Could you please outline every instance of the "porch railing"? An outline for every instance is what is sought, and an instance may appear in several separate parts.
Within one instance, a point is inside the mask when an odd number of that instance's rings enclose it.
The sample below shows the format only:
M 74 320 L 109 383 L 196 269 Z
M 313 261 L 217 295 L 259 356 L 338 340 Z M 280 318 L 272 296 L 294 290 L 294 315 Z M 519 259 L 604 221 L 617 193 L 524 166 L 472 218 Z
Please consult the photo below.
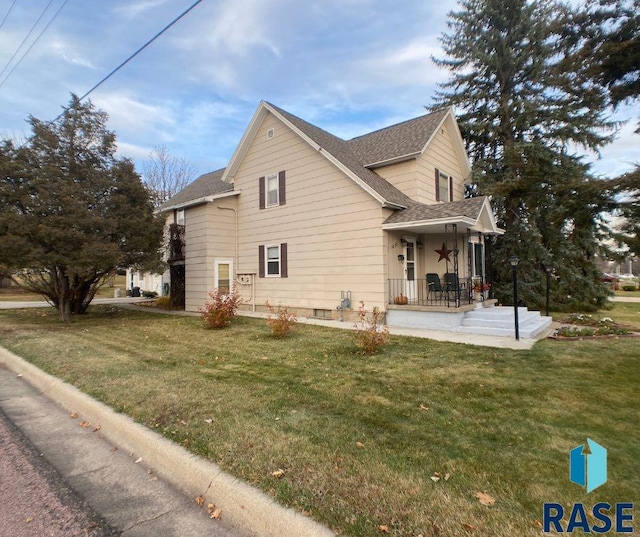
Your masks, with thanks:
M 460 279 L 457 287 L 452 284 L 442 283 L 438 290 L 437 285 L 424 279 L 418 279 L 411 281 L 403 279 L 388 279 L 389 293 L 389 304 L 425 306 L 458 307 L 474 303 L 472 279 L 468 279 Z

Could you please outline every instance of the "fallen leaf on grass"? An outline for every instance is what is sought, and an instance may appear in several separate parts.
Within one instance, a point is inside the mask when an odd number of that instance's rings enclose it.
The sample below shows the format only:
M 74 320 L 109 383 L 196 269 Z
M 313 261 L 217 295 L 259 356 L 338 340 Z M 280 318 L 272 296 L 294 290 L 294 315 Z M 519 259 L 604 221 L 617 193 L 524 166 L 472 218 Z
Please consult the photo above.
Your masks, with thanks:
M 420 404 L 419 408 L 423 410 L 428 411 L 429 409 L 429 407 L 424 405 L 425 404 Z
M 209 418 L 210 419 L 205 419 L 204 421 L 209 424 L 211 424 L 213 421 L 213 419 Z
M 280 469 L 277 470 L 270 473 L 271 476 L 279 479 L 283 477 L 285 474 L 284 470 Z
M 364 448 L 366 446 L 361 442 L 356 442 L 356 447 L 360 448 Z
M 444 480 L 447 481 L 450 479 L 451 475 L 450 473 L 446 473 L 444 476 Z
M 473 525 L 467 523 L 463 523 L 461 524 L 464 529 L 468 531 L 474 531 L 474 529 L 475 529 Z
M 141 462 L 142 462 L 143 458 L 141 457 L 140 457 L 134 462 L 137 464 Z
M 204 497 L 201 495 L 195 499 L 195 501 L 198 506 L 198 507 L 202 507 L 204 505 L 205 501 Z
M 435 472 L 430 478 L 432 481 L 437 482 L 441 479 L 441 475 L 437 472 Z
M 90 427 L 91 425 L 91 423 L 87 421 L 82 421 L 80 424 L 81 427 L 86 428 Z
M 474 495 L 479 501 L 482 505 L 489 506 L 490 506 L 494 505 L 496 500 L 492 497 L 486 493 L 482 492 L 476 492 Z
M 97 427 L 96 425 L 92 432 L 96 432 L 101 430 L 101 425 L 97 425 Z
M 389 529 L 387 525 L 379 525 L 378 528 L 379 531 L 383 533 L 389 533 Z

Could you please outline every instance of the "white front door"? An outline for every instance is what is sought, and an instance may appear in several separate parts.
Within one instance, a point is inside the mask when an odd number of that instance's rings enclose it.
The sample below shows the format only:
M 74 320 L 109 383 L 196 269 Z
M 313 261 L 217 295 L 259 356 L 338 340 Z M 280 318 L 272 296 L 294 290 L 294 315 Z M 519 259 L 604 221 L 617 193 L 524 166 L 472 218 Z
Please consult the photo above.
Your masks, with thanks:
M 416 279 L 416 242 L 415 238 L 405 237 L 404 252 L 405 293 L 410 303 L 416 300 L 417 296 Z
M 214 286 L 220 291 L 225 294 L 230 293 L 233 287 L 234 282 L 233 265 L 233 260 L 229 259 L 219 259 L 215 261 L 214 270 Z

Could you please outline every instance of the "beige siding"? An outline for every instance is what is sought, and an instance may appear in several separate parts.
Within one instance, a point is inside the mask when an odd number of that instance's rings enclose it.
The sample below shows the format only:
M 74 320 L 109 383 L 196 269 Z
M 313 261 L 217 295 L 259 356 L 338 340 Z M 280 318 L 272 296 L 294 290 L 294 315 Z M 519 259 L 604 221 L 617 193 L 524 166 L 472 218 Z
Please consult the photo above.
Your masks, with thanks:
M 185 295 L 187 311 L 197 311 L 207 299 L 207 293 L 214 289 L 214 265 L 217 258 L 233 259 L 235 255 L 235 216 L 233 211 L 221 209 L 218 207 L 235 207 L 236 202 L 235 198 L 226 198 L 187 209 L 185 213 L 185 242 L 186 258 Z
M 259 273 L 258 245 L 288 243 L 288 277 L 255 277 L 255 302 L 257 307 L 263 306 L 266 300 L 299 308 L 336 310 L 342 289 L 351 291 L 354 307 L 362 299 L 369 308 L 375 306 L 384 307 L 387 271 L 386 238 L 380 226 L 389 212 L 329 161 L 272 115 L 267 114 L 234 177 L 235 188 L 242 192 L 238 200 L 240 245 L 238 273 Z M 259 177 L 277 173 L 283 169 L 286 173 L 286 205 L 259 210 Z M 275 138 L 267 140 L 267 130 L 275 128 Z
M 454 188 L 453 201 L 464 199 L 464 182 L 467 178 L 463 176 L 463 163 L 459 162 L 459 158 L 454 145 L 458 143 L 452 135 L 452 127 L 447 120 L 433 138 L 425 152 L 415 159 L 378 168 L 374 170 L 384 178 L 414 200 L 427 204 L 436 203 L 435 184 L 435 172 L 436 168 L 453 177 Z
M 417 172 L 417 164 L 415 158 L 407 161 L 389 165 L 375 169 L 377 173 L 408 196 L 419 201 L 417 198 L 419 194 L 419 184 Z
M 464 182 L 467 178 L 463 176 L 463 168 L 454 149 L 454 139 L 451 135 L 451 129 L 446 121 L 433 139 L 424 153 L 417 158 L 417 166 L 419 180 L 418 193 L 414 199 L 423 203 L 436 203 L 435 182 L 435 172 L 436 168 L 453 177 L 453 201 L 464 200 Z

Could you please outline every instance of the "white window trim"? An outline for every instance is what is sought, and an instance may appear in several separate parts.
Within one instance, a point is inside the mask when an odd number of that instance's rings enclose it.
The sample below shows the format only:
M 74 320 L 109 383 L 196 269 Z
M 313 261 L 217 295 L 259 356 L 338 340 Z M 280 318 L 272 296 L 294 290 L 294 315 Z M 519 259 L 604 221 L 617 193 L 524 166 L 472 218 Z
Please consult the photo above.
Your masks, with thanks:
M 214 288 L 219 288 L 219 264 L 228 264 L 230 269 L 229 276 L 229 282 L 230 292 L 233 288 L 234 284 L 234 263 L 233 259 L 221 258 L 216 258 L 214 262 Z
M 275 136 L 275 129 L 273 128 L 269 128 L 267 132 L 267 139 L 270 140 L 274 138 Z
M 265 267 L 265 278 L 277 278 L 281 277 L 282 260 L 281 257 L 281 248 L 280 244 L 269 244 L 264 246 L 265 258 L 264 263 L 265 261 L 264 269 Z M 269 258 L 268 254 L 269 252 L 269 248 L 277 248 L 278 254 L 278 274 L 269 274 Z
M 451 176 L 442 170 L 438 170 L 439 172 L 439 201 L 442 203 L 448 202 L 451 198 L 450 186 Z M 442 192 L 443 182 L 443 178 L 446 186 L 446 195 L 443 200 Z
M 279 178 L 279 174 L 278 173 L 265 176 L 265 208 L 277 207 L 280 203 L 280 198 L 279 191 L 280 187 Z M 275 190 L 276 194 L 276 203 L 269 203 L 269 179 L 275 179 L 276 186 Z
M 176 224 L 184 226 L 185 224 L 185 210 L 183 209 L 178 209 L 176 213 Z

